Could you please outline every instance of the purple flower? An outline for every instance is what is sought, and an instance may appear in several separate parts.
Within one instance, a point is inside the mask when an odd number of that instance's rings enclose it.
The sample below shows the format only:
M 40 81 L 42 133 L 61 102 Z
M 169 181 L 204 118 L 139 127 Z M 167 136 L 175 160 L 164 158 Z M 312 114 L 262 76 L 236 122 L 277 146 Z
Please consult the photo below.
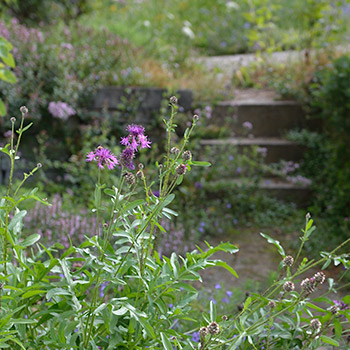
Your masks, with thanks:
M 229 298 L 224 297 L 222 300 L 223 303 L 229 303 Z
M 130 170 L 134 170 L 135 168 L 134 164 L 133 163 L 133 159 L 135 155 L 135 154 L 134 150 L 130 147 L 126 147 L 122 152 L 119 157 L 119 161 L 122 166 L 126 167 Z
M 98 164 L 99 168 L 104 169 L 105 164 L 109 170 L 113 169 L 118 163 L 118 161 L 114 154 L 108 149 L 101 146 L 98 146 L 95 151 L 92 151 L 87 154 L 86 162 L 96 161 Z
M 247 129 L 250 130 L 252 130 L 253 126 L 253 124 L 251 122 L 247 121 L 243 123 L 242 126 Z
M 48 109 L 52 116 L 63 120 L 67 120 L 69 116 L 74 115 L 76 112 L 73 108 L 66 103 L 61 101 L 57 101 L 59 102 L 50 102 L 48 108 Z
M 194 185 L 197 189 L 202 189 L 203 186 L 201 182 L 195 182 Z
M 226 295 L 230 298 L 232 295 L 233 294 L 232 291 L 228 291 L 230 290 L 226 291 Z
M 149 148 L 151 147 L 151 143 L 144 134 L 145 128 L 140 125 L 131 124 L 126 129 L 129 133 L 130 134 L 126 137 L 122 138 L 121 143 L 123 145 L 129 147 L 134 151 L 137 151 L 138 147 L 140 147 L 140 149 L 145 148 Z
M 215 289 L 221 289 L 221 286 L 218 282 L 215 286 Z
M 197 342 L 201 341 L 200 340 L 200 337 L 199 332 L 194 332 L 192 335 L 192 341 Z
M 241 167 L 237 167 L 236 171 L 238 174 L 242 172 L 242 168 Z

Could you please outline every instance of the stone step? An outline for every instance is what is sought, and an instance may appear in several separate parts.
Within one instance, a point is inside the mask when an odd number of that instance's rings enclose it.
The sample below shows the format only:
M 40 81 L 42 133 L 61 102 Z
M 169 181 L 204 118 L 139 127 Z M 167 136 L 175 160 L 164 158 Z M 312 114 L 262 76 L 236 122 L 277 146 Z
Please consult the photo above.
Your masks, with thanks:
M 302 128 L 307 126 L 305 116 L 300 105 L 294 101 L 255 100 L 243 99 L 245 100 L 226 101 L 218 103 L 213 109 L 212 116 L 209 124 L 212 124 L 231 128 L 231 135 L 243 135 L 252 134 L 257 137 L 276 137 L 284 135 L 290 129 Z M 251 122 L 252 129 L 249 128 Z
M 278 138 L 242 138 L 232 137 L 234 138 L 220 139 L 215 139 L 205 140 L 205 139 L 200 142 L 202 146 L 208 146 L 218 148 L 222 151 L 231 147 L 237 147 L 240 149 L 247 147 L 253 147 L 255 146 L 261 149 L 266 149 L 265 163 L 273 163 L 278 162 L 281 160 L 292 161 L 296 162 L 303 158 L 304 148 L 296 143 L 291 141 Z
M 306 183 L 306 181 L 300 183 L 273 178 L 267 179 L 262 179 L 256 184 L 248 179 L 238 179 L 234 178 L 229 180 L 224 179 L 219 181 L 211 181 L 206 183 L 203 188 L 207 193 L 210 198 L 220 198 L 226 195 L 228 191 L 248 186 L 256 186 L 256 191 L 258 192 L 265 193 L 277 199 L 287 202 L 293 202 L 299 207 L 306 207 L 310 202 L 311 195 L 310 182 Z

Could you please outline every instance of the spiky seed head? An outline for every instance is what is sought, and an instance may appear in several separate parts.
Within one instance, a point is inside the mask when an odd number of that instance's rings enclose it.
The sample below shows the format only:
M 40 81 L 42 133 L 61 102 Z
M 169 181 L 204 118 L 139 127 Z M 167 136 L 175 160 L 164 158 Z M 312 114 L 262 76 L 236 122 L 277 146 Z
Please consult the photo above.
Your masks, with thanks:
M 180 164 L 176 167 L 175 171 L 176 175 L 180 176 L 185 174 L 187 170 L 187 168 L 185 164 Z
M 310 323 L 311 328 L 315 331 L 318 331 L 321 327 L 322 326 L 321 322 L 317 319 L 312 319 Z
M 332 305 L 334 306 L 331 306 L 329 310 L 330 310 L 330 311 L 333 315 L 337 314 L 339 310 L 337 306 L 336 305 Z
M 222 318 L 223 321 L 227 321 L 228 319 L 227 315 L 223 315 Z
M 320 284 L 323 284 L 325 281 L 326 276 L 325 275 L 323 272 L 317 272 L 314 276 L 315 281 Z
M 170 103 L 173 104 L 177 104 L 178 102 L 178 100 L 176 96 L 172 96 L 171 98 L 170 96 Z
M 196 114 L 194 116 L 193 114 L 193 119 L 196 123 L 199 119 L 199 116 Z
M 11 117 L 11 120 L 10 118 L 11 123 L 15 123 L 16 122 L 16 118 L 15 117 Z
M 291 267 L 294 263 L 294 258 L 291 256 L 290 255 L 286 256 L 283 260 L 283 264 L 286 266 Z
M 207 336 L 209 332 L 207 327 L 201 327 L 199 331 L 200 338 L 203 339 Z
M 133 185 L 135 182 L 135 177 L 132 173 L 128 172 L 126 174 L 125 172 L 124 179 L 125 177 L 125 182 L 129 185 Z
M 176 155 L 179 154 L 180 151 L 179 148 L 175 147 L 172 147 L 170 151 L 171 153 Z
M 208 332 L 212 335 L 218 334 L 220 332 L 220 328 L 218 324 L 219 323 L 213 322 L 211 322 L 208 326 Z
M 306 216 L 305 216 L 307 221 L 309 221 L 311 218 L 311 214 L 309 213 L 307 213 Z
M 191 159 L 192 157 L 192 155 L 190 151 L 189 150 L 185 151 L 182 155 L 182 158 L 187 161 Z
M 109 224 L 108 226 L 108 223 L 104 223 L 103 226 L 105 229 L 108 228 Z
M 28 110 L 26 106 L 21 106 L 20 108 L 20 112 L 21 112 L 23 116 L 27 114 L 28 112 Z
M 283 286 L 283 290 L 286 292 L 290 292 L 294 290 L 295 288 L 295 286 L 293 282 L 289 281 L 288 281 L 286 282 L 285 282 Z
M 276 302 L 272 300 L 270 300 L 268 304 L 269 308 L 271 308 L 272 309 L 276 307 Z
M 141 163 L 139 163 L 138 167 L 141 171 L 144 167 L 145 166 Z
M 37 163 L 37 168 L 41 168 L 42 166 L 42 164 L 41 163 Z
M 315 288 L 315 283 L 314 279 L 305 278 L 301 283 L 301 288 L 305 291 L 310 294 L 310 293 L 314 292 Z

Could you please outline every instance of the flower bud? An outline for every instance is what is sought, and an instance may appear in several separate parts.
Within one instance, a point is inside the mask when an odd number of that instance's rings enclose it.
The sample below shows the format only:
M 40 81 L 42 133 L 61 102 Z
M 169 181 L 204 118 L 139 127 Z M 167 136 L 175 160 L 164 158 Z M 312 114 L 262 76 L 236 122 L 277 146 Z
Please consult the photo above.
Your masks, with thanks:
M 290 292 L 294 290 L 295 288 L 295 286 L 293 282 L 289 281 L 288 281 L 286 282 L 285 282 L 283 286 L 283 290 L 286 292 Z
M 185 151 L 182 155 L 183 159 L 186 160 L 186 161 L 191 159 L 192 157 L 192 155 L 190 151 L 188 150 L 189 151 Z
M 292 256 L 289 255 L 287 256 L 283 259 L 283 263 L 285 267 L 286 266 L 290 267 L 294 264 L 294 260 Z
M 125 178 L 125 182 L 129 185 L 133 185 L 135 182 L 135 177 L 132 173 L 128 172 L 127 173 L 126 172 L 124 176 Z
M 144 178 L 144 174 L 142 170 L 140 170 L 136 173 L 136 177 L 140 179 L 141 180 L 145 179 Z
M 172 147 L 170 151 L 171 153 L 176 155 L 179 154 L 180 151 L 179 148 L 175 147 Z
M 213 322 L 211 322 L 208 326 L 208 332 L 212 335 L 218 334 L 220 332 L 220 328 L 218 324 L 219 323 Z
M 193 119 L 196 123 L 199 119 L 199 116 L 196 114 L 194 116 L 193 114 Z
M 317 272 L 314 276 L 315 281 L 318 283 L 323 284 L 325 282 L 325 278 L 326 278 L 325 274 L 321 271 L 322 272 Z
M 185 174 L 187 170 L 187 168 L 185 164 L 180 164 L 176 167 L 175 171 L 176 175 L 180 176 Z
M 16 121 L 16 118 L 15 117 L 11 117 L 10 121 L 13 123 L 17 122 Z
M 272 300 L 270 300 L 268 304 L 269 308 L 271 308 L 272 309 L 276 307 L 276 302 Z
M 173 104 L 177 104 L 178 102 L 178 98 L 177 100 L 176 96 L 172 96 L 170 99 L 170 103 Z
M 301 283 L 301 288 L 305 291 L 310 294 L 315 291 L 315 280 L 313 279 L 305 278 Z
M 322 326 L 321 322 L 317 319 L 312 319 L 310 323 L 311 328 L 315 331 L 318 331 L 321 327 Z
M 23 116 L 27 114 L 28 112 L 28 110 L 26 106 L 21 106 L 20 108 L 20 112 L 21 112 Z
M 207 327 L 201 327 L 199 331 L 200 338 L 203 339 L 207 336 L 209 332 Z

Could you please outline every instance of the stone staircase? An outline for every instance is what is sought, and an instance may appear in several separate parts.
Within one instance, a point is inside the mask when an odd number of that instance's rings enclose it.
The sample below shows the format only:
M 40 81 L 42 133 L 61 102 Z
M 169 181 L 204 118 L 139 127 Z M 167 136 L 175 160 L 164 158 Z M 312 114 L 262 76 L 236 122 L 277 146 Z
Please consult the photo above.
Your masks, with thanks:
M 214 129 L 222 126 L 227 132 L 227 137 L 222 139 L 202 139 L 201 145 L 215 149 L 219 152 L 226 152 L 230 148 L 235 147 L 242 152 L 254 146 L 260 147 L 266 151 L 265 164 L 272 164 L 281 160 L 297 162 L 302 159 L 304 150 L 301 146 L 288 140 L 284 136 L 288 130 L 306 127 L 307 123 L 300 105 L 293 101 L 276 101 L 273 91 L 265 91 L 249 89 L 236 92 L 234 100 L 221 102 L 214 107 L 209 123 Z M 159 115 L 162 101 L 167 94 L 167 90 L 150 88 L 140 88 L 126 89 L 114 87 L 109 87 L 98 91 L 90 107 L 93 110 L 101 110 L 106 107 L 112 111 L 120 110 L 122 105 L 128 105 L 131 101 L 137 102 L 137 108 L 130 116 L 123 110 L 122 116 L 127 119 L 132 118 L 133 122 L 148 124 L 152 124 L 152 120 Z M 275 175 L 264 173 L 258 187 L 260 191 L 264 191 L 269 195 L 290 202 L 294 202 L 301 207 L 307 205 L 310 194 L 309 186 L 305 183 L 298 183 L 294 181 L 287 181 Z M 212 197 L 224 195 L 227 189 L 242 185 L 251 179 L 243 174 L 238 174 L 231 168 L 222 175 L 219 184 L 209 183 L 207 187 L 208 195 Z M 188 90 L 178 90 L 180 111 L 190 113 L 192 109 L 192 92 Z M 248 134 L 244 123 L 253 126 Z M 218 160 L 214 157 L 209 161 L 215 166 Z M 153 139 L 157 138 L 155 130 L 153 130 Z M 120 123 L 128 120 L 121 119 Z
M 238 92 L 236 98 L 232 101 L 219 102 L 213 109 L 210 124 L 223 127 L 227 129 L 228 137 L 220 139 L 205 139 L 201 141 L 201 145 L 217 149 L 214 153 L 225 152 L 232 147 L 237 147 L 239 153 L 247 148 L 255 146 L 265 150 L 266 156 L 264 160 L 265 164 L 275 163 L 282 160 L 296 162 L 302 161 L 304 149 L 300 145 L 286 139 L 285 135 L 288 130 L 304 128 L 308 125 L 300 105 L 293 101 L 275 101 L 272 92 L 256 92 L 252 90 Z M 259 191 L 263 191 L 268 195 L 290 202 L 294 202 L 299 206 L 307 206 L 310 196 L 309 184 L 308 180 L 290 177 L 289 181 L 273 173 L 264 172 L 258 185 Z M 219 186 L 212 186 L 220 197 L 230 186 L 238 186 L 248 181 L 240 173 L 239 178 L 233 168 L 227 174 L 223 174 Z M 216 161 L 214 157 L 211 161 L 214 167 Z

